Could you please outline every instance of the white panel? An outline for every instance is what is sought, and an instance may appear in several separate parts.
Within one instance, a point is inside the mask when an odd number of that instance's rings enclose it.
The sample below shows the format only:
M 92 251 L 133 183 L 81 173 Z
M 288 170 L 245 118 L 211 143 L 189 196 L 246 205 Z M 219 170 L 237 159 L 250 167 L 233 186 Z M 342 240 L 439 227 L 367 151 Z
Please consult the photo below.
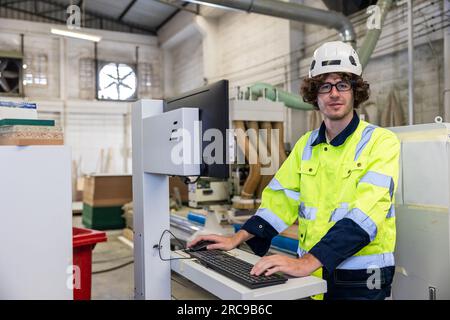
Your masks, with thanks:
M 442 124 L 432 124 L 408 126 L 391 128 L 402 141 L 401 169 L 403 176 L 403 205 L 397 200 L 396 211 L 397 240 L 395 252 L 396 268 L 396 273 L 392 287 L 392 299 L 450 299 L 450 281 L 448 270 L 450 265 L 449 234 L 449 157 L 448 153 L 449 123 Z M 430 294 L 430 290 L 435 290 L 435 297 Z
M 144 172 L 171 175 L 193 176 L 200 174 L 201 153 L 200 142 L 201 136 L 199 124 L 199 110 L 195 108 L 182 108 L 147 118 L 143 120 L 143 166 Z
M 13 147 L 1 146 L 0 151 L 0 187 L 2 207 L 0 214 L 3 229 L 0 233 L 0 299 L 73 299 L 73 291 L 67 285 L 71 278 L 71 269 L 67 272 L 69 267 L 72 263 L 72 238 L 71 183 L 70 148 L 62 146 L 43 146 Z
M 450 299 L 450 276 L 448 272 L 450 268 L 449 243 L 449 216 L 448 209 L 438 210 L 428 207 L 418 207 L 396 206 L 397 241 L 395 254 L 396 266 L 396 273 L 393 284 L 393 299 L 397 300 L 414 299 L 426 300 L 430 299 L 429 292 L 431 286 L 437 289 L 436 299 L 441 300 L 446 300 Z
M 444 207 L 448 208 L 449 198 L 448 173 L 448 159 L 447 142 L 441 141 L 411 142 L 403 142 L 402 152 L 403 168 L 404 204 L 429 205 Z

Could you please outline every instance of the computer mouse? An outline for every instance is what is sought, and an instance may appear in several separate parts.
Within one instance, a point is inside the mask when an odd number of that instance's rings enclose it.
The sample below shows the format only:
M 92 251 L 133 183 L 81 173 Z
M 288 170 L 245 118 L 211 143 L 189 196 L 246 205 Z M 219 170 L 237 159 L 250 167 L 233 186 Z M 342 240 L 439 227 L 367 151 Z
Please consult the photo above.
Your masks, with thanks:
M 188 249 L 191 251 L 198 251 L 207 250 L 207 248 L 206 247 L 211 244 L 212 244 L 216 243 L 214 241 L 202 240 L 190 248 Z

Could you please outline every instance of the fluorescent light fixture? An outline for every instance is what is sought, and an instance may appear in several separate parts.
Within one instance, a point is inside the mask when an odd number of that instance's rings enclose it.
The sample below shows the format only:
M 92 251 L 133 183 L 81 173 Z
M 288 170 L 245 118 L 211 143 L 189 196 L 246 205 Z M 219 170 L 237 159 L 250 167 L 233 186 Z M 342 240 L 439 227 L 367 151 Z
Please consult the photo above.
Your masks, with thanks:
M 101 41 L 101 37 L 90 34 L 76 32 L 60 29 L 51 28 L 51 33 L 53 34 L 70 37 L 75 38 L 92 41 L 97 42 Z

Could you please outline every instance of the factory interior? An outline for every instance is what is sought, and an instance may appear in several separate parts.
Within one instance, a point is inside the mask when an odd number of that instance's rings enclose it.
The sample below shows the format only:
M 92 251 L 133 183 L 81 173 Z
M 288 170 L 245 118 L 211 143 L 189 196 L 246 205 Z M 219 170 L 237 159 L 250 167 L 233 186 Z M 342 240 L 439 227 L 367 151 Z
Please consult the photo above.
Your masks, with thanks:
M 391 194 L 384 214 L 389 222 L 379 222 L 373 251 L 392 258 L 393 281 L 383 300 L 450 300 L 450 0 L 0 0 L 0 189 L 3 206 L 0 214 L 5 225 L 0 235 L 0 300 L 322 300 L 334 292 L 328 281 L 315 273 L 299 276 L 274 273 L 271 282 L 244 284 L 237 268 L 251 268 L 261 259 L 276 257 L 301 260 L 315 252 L 304 238 L 320 232 L 321 211 L 315 208 L 307 190 L 286 187 L 284 183 L 294 176 L 302 177 L 300 185 L 319 175 L 325 188 L 346 178 L 366 171 L 352 159 L 342 164 L 345 173 L 323 176 L 324 162 L 313 164 L 319 146 L 305 146 L 301 159 L 296 153 L 300 145 L 308 143 L 329 118 L 301 94 L 302 83 L 318 68 L 335 67 L 337 59 L 314 64 L 320 47 L 327 43 L 346 45 L 357 55 L 362 77 L 370 86 L 370 96 L 356 108 L 354 118 L 375 132 L 388 132 L 399 141 L 398 174 L 384 189 L 376 179 L 373 196 L 381 189 Z M 271 227 L 258 226 L 267 233 L 275 229 L 263 254 L 256 254 L 251 240 L 243 241 L 232 250 L 190 250 L 187 244 L 200 236 L 215 234 L 230 239 L 249 230 L 249 222 L 263 220 Z M 227 268 L 203 260 L 206 251 L 233 257 Z M 296 206 L 295 218 L 282 220 L 288 204 Z M 348 93 L 336 83 L 330 83 L 330 95 Z M 317 189 L 321 209 L 329 198 Z M 294 158 L 299 159 L 298 166 L 286 173 Z M 343 217 L 353 217 L 342 202 Z M 337 150 L 327 133 L 325 144 Z M 269 198 L 278 191 L 286 200 Z M 389 240 L 395 250 L 383 247 Z

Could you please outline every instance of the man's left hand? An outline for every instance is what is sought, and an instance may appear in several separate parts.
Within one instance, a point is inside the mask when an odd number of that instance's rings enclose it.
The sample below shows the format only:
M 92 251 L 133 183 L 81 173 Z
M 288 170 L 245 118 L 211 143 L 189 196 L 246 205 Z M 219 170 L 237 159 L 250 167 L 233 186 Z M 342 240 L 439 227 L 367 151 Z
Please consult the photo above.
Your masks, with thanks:
M 256 263 L 251 271 L 251 275 L 259 275 L 263 274 L 268 276 L 276 272 L 282 272 L 282 273 L 296 277 L 302 277 L 309 276 L 313 272 L 322 266 L 321 262 L 311 254 L 307 254 L 300 258 L 293 258 L 282 255 L 277 254 L 275 255 L 267 256 L 262 258 Z

